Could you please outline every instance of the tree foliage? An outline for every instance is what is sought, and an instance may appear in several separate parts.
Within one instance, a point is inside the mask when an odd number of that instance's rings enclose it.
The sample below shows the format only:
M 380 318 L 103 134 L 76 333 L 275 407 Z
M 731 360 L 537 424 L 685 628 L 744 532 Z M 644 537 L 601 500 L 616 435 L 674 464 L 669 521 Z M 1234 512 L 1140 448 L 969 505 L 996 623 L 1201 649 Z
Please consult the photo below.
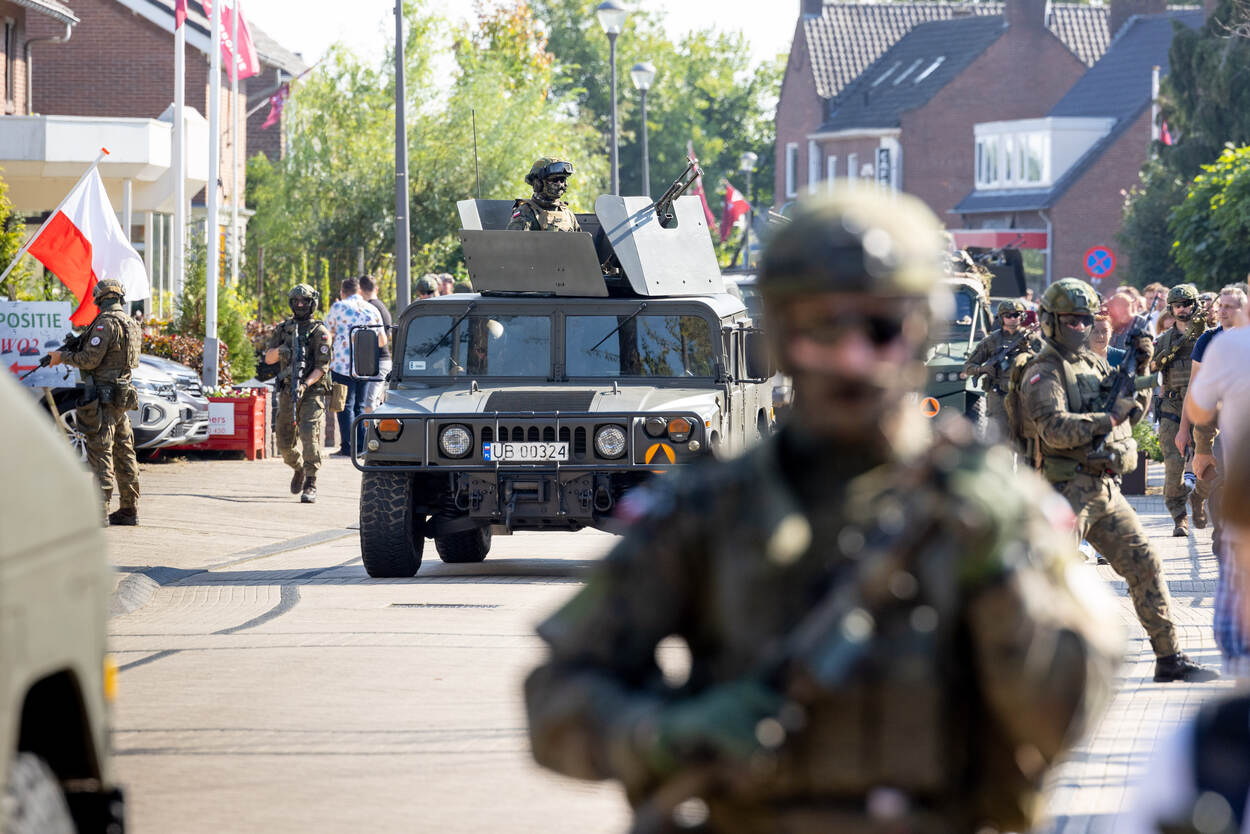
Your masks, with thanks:
M 1185 279 L 1196 284 L 1201 289 L 1217 290 L 1225 284 L 1244 280 L 1250 260 L 1250 146 L 1234 147 L 1229 146 L 1211 165 L 1204 165 L 1191 186 L 1185 199 L 1172 213 L 1168 226 L 1174 237 L 1173 252 L 1175 260 L 1183 270 Z
M 1118 237 L 1121 244 L 1132 255 L 1128 260 L 1125 282 L 1138 287 L 1157 281 L 1170 287 L 1184 281 L 1184 272 L 1176 263 L 1173 257 L 1174 238 L 1167 224 L 1172 210 L 1184 200 L 1188 182 L 1157 160 L 1150 160 L 1143 166 L 1140 184 L 1133 187 L 1126 196 L 1123 221 Z

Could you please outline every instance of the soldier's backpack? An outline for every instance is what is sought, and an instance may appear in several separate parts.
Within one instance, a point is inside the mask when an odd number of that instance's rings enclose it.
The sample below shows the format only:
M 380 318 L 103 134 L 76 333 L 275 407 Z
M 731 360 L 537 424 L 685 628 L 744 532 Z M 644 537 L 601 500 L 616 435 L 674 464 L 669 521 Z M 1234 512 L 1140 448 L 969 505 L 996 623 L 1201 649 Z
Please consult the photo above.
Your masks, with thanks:
M 1035 469 L 1038 447 L 1036 442 L 1037 434 L 1036 428 L 1028 417 L 1024 408 L 1022 388 L 1024 383 L 1026 369 L 1038 355 L 1025 349 L 1016 354 L 1012 359 L 1008 371 L 1008 385 L 1007 392 L 1004 396 L 1004 408 L 1010 433 L 1027 452 L 1030 459 L 1034 459 Z

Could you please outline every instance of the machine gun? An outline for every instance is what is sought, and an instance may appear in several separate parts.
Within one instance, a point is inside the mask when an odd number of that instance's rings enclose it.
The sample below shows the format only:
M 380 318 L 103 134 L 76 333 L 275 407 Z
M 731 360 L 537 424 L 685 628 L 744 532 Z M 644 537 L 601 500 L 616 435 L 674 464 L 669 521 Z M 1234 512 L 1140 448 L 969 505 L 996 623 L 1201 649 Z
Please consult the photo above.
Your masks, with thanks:
M 82 349 L 83 335 L 76 335 L 71 332 L 64 337 L 62 345 L 58 350 L 62 352 L 76 352 Z M 46 354 L 40 358 L 36 367 L 32 368 L 19 377 L 19 381 L 23 381 L 38 370 L 42 368 L 47 368 L 50 364 L 50 355 Z
M 703 173 L 694 156 L 689 156 L 687 167 L 682 173 L 654 203 L 656 214 L 661 226 L 665 228 L 673 228 L 676 224 L 675 210 L 674 205 L 675 201 L 685 193 Z
M 1168 352 L 1158 359 L 1151 361 L 1151 369 L 1156 372 L 1160 372 L 1164 370 L 1187 348 L 1191 350 L 1197 339 L 1206 331 L 1208 324 L 1201 303 L 1197 303 L 1195 307 L 1194 315 L 1184 335 Z
M 289 370 L 290 376 L 288 380 L 290 394 L 292 401 L 292 420 L 298 430 L 299 418 L 299 409 L 304 393 L 304 380 L 307 374 L 306 369 L 306 336 L 301 336 L 297 323 L 294 333 Z
M 1006 371 L 1014 357 L 1023 347 L 1027 346 L 1028 342 L 1039 330 L 1039 325 L 1034 324 L 1022 328 L 1021 333 L 1010 343 L 1005 345 L 986 362 L 984 366 L 989 367 L 998 367 L 1001 371 Z

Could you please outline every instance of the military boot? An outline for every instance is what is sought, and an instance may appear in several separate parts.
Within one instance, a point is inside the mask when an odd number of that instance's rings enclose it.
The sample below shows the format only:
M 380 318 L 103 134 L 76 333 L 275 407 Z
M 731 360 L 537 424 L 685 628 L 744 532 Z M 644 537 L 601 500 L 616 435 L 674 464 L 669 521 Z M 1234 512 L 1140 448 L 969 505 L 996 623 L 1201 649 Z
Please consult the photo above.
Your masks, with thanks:
M 1195 493 L 1190 496 L 1190 504 L 1192 511 L 1193 525 L 1195 529 L 1204 529 L 1207 527 L 1208 517 L 1206 512 L 1204 500 Z
M 1157 658 L 1153 680 L 1157 682 L 1172 682 L 1176 681 L 1193 682 L 1204 682 L 1214 680 L 1220 677 L 1219 673 L 1213 669 L 1193 662 L 1183 652 L 1163 657 Z
M 316 475 L 311 475 L 304 478 L 303 489 L 301 499 L 301 503 L 315 503 L 316 497 Z
M 121 508 L 108 515 L 109 526 L 137 526 L 137 510 L 134 508 Z
M 292 494 L 298 495 L 303 491 L 305 482 L 305 476 L 302 470 L 296 470 L 292 478 L 290 485 L 290 490 Z
M 1186 516 L 1182 515 L 1175 519 L 1175 524 L 1172 536 L 1175 537 L 1188 537 L 1189 531 L 1188 520 Z

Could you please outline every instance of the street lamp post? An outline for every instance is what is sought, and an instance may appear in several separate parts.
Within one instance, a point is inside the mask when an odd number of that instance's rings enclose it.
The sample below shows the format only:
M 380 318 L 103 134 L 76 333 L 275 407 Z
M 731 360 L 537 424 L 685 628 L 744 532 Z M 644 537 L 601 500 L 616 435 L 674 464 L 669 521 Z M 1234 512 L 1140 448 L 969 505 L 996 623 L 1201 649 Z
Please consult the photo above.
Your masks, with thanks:
M 597 18 L 609 41 L 611 77 L 611 146 L 610 153 L 611 175 L 611 185 L 610 192 L 615 195 L 619 193 L 619 161 L 616 66 L 616 39 L 622 30 L 629 11 L 616 0 L 605 0 L 596 9 Z
M 650 198 L 648 139 L 647 110 L 646 103 L 648 91 L 654 80 L 656 73 L 656 67 L 649 62 L 641 62 L 634 65 L 631 71 L 631 77 L 635 86 L 640 92 L 642 133 L 641 143 L 642 165 L 641 171 L 643 195 Z
M 744 240 L 744 248 L 743 265 L 749 268 L 751 263 L 751 255 L 750 244 L 753 225 L 753 199 L 752 178 L 753 172 L 758 160 L 758 154 L 747 150 L 740 156 L 740 171 L 744 173 L 746 178 L 746 195 L 748 203 L 747 225 Z
M 402 0 L 395 0 L 395 69 L 396 75 L 395 112 L 395 201 L 396 205 L 395 230 L 396 314 L 402 313 L 410 302 L 410 237 L 407 136 L 406 129 L 405 52 L 403 29 Z

